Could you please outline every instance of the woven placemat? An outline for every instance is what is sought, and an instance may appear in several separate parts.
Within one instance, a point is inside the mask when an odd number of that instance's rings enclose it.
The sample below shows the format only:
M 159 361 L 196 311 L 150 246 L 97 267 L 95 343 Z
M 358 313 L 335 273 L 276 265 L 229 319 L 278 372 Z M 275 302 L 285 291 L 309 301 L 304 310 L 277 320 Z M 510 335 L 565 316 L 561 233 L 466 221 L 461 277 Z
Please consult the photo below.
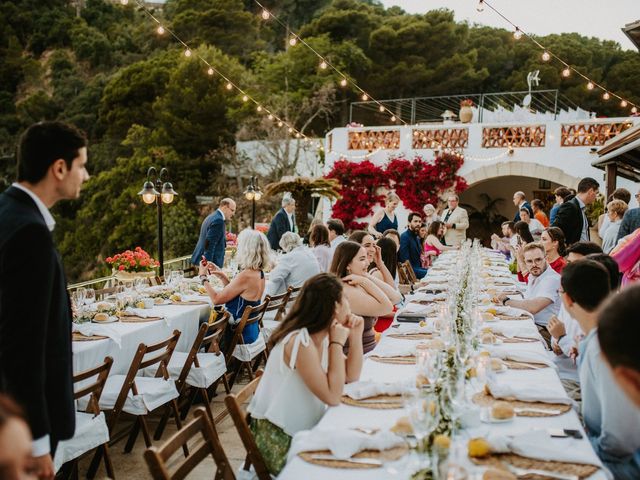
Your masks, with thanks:
M 388 337 L 393 338 L 399 339 L 414 340 L 419 340 L 432 339 L 434 334 L 428 333 L 409 333 L 405 334 L 399 333 L 388 334 Z
M 503 341 L 503 343 L 533 343 L 541 341 L 539 339 L 535 339 L 522 337 L 508 337 L 504 335 L 495 332 L 495 336 Z
M 396 364 L 404 364 L 409 365 L 416 364 L 416 356 L 394 357 L 388 357 L 370 356 L 369 358 L 374 361 L 381 363 Z
M 342 398 L 342 403 L 348 405 L 372 409 L 397 409 L 403 407 L 402 397 L 399 395 L 379 395 L 360 400 L 356 400 L 345 395 Z
M 107 336 L 95 335 L 91 336 L 87 336 L 79 332 L 73 332 L 72 335 L 72 341 L 92 341 L 105 339 L 109 338 Z
M 156 321 L 161 320 L 164 318 L 162 317 L 144 317 L 132 316 L 126 315 L 128 316 L 124 316 L 120 317 L 120 321 L 126 323 L 139 323 Z
M 514 400 L 497 399 L 485 392 L 479 392 L 472 397 L 473 402 L 481 406 L 490 406 L 499 401 L 508 403 L 515 408 L 530 408 L 538 410 L 560 411 L 560 414 L 565 413 L 571 409 L 571 405 L 539 402 L 529 402 Z M 556 413 L 546 413 L 529 411 L 525 412 L 517 413 L 517 416 L 532 417 L 546 417 L 560 415 Z
M 527 316 L 511 316 L 498 314 L 494 316 L 500 320 L 518 321 L 523 320 L 531 320 L 531 317 Z
M 313 464 L 332 468 L 355 469 L 365 469 L 380 468 L 383 466 L 372 463 L 368 464 L 351 462 L 347 460 L 331 459 L 314 459 L 313 457 L 317 455 L 332 455 L 329 450 L 302 452 L 298 454 L 303 460 Z M 398 460 L 409 452 L 408 446 L 403 445 L 382 451 L 376 450 L 365 450 L 354 455 L 352 458 L 363 459 L 376 459 L 390 462 Z
M 518 370 L 533 370 L 537 369 L 550 368 L 548 365 L 530 362 L 521 362 L 510 360 L 503 360 L 503 362 L 509 369 Z
M 506 463 L 522 469 L 546 470 L 550 473 L 555 473 L 578 476 L 581 479 L 589 477 L 599 470 L 598 466 L 563 462 L 538 460 L 514 454 L 493 454 L 484 458 L 473 458 L 471 459 L 474 464 L 484 466 L 493 466 L 503 470 L 507 470 Z M 529 475 L 518 478 L 537 479 L 544 479 L 551 478 L 541 475 Z
M 195 305 L 208 305 L 209 303 L 205 301 L 193 300 L 189 300 L 191 301 L 173 301 L 169 304 L 172 305 L 192 306 Z

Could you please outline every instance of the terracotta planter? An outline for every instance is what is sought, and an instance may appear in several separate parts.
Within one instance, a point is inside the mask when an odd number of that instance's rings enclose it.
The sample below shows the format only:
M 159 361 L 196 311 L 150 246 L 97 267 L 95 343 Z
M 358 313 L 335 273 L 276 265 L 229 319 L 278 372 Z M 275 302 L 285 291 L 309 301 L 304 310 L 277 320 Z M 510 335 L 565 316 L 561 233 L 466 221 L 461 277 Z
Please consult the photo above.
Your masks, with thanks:
M 460 121 L 463 123 L 470 123 L 473 119 L 473 111 L 471 107 L 468 106 L 464 106 L 460 108 L 459 115 Z

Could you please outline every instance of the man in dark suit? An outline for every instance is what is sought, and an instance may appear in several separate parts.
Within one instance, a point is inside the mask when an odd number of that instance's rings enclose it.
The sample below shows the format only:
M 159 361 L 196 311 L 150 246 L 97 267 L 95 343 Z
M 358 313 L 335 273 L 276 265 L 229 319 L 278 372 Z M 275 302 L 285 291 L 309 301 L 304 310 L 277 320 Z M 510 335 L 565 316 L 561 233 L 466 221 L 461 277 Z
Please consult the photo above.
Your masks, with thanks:
M 423 223 L 420 214 L 413 212 L 408 217 L 409 224 L 406 231 L 401 234 L 400 239 L 400 245 L 398 253 L 398 260 L 401 262 L 409 261 L 418 279 L 424 278 L 428 270 L 421 266 L 420 256 L 422 251 L 422 245 L 419 238 L 418 233 Z
M 517 209 L 516 213 L 514 217 L 514 224 L 521 220 L 520 215 L 520 210 L 525 207 L 529 212 L 531 218 L 534 218 L 533 210 L 529 202 L 526 201 L 526 197 L 523 191 L 519 191 L 514 193 L 513 198 L 513 202 Z
M 8 394 L 24 408 L 34 440 L 32 455 L 33 468 L 39 478 L 51 479 L 54 475 L 52 458 L 59 441 L 72 438 L 75 428 L 75 412 L 73 396 L 71 334 L 72 317 L 63 265 L 54 245 L 51 232 L 56 224 L 48 209 L 60 200 L 78 198 L 82 184 L 89 178 L 86 168 L 87 158 L 86 137 L 74 127 L 58 122 L 42 122 L 29 127 L 21 137 L 17 154 L 18 181 L 0 195 L 0 321 L 0 392 Z
M 640 208 L 634 208 L 626 211 L 623 217 L 618 233 L 617 241 L 618 241 L 625 236 L 633 233 L 636 229 L 640 228 Z M 636 200 L 640 203 L 640 190 L 635 196 Z
M 206 260 L 212 262 L 221 268 L 223 267 L 226 247 L 226 234 L 225 221 L 231 218 L 235 214 L 236 208 L 236 202 L 230 198 L 225 198 L 220 202 L 218 210 L 206 217 L 201 226 L 199 238 L 191 259 L 191 263 L 195 265 L 199 264 L 203 255 L 205 256 Z
M 599 192 L 599 184 L 594 178 L 587 177 L 582 179 L 579 183 L 576 196 L 567 200 L 559 206 L 552 226 L 560 228 L 564 233 L 567 245 L 580 241 L 590 241 L 589 223 L 585 210 L 586 206 L 594 202 Z
M 271 247 L 274 251 L 280 249 L 279 242 L 283 234 L 288 231 L 295 232 L 295 218 L 294 214 L 295 210 L 295 200 L 289 196 L 282 199 L 282 207 L 272 219 L 267 235 Z

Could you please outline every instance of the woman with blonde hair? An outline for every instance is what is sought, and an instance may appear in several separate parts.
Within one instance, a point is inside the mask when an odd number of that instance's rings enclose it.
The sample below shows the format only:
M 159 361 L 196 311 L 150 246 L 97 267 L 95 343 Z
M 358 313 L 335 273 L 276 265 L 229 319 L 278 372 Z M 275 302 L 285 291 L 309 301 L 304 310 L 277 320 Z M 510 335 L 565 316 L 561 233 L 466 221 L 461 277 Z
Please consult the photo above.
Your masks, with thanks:
M 251 229 L 245 229 L 238 235 L 236 256 L 240 271 L 232 280 L 216 265 L 203 259 L 199 266 L 200 279 L 214 305 L 225 304 L 225 308 L 231 313 L 232 317 L 228 325 L 233 329 L 241 319 L 246 307 L 259 305 L 265 289 L 265 280 L 263 270 L 271 265 L 271 250 L 266 236 L 258 231 Z M 245 344 L 251 344 L 257 340 L 259 333 L 259 325 L 255 323 L 245 328 L 242 335 Z M 210 284 L 207 274 L 214 275 L 220 279 L 225 287 L 221 290 L 216 290 Z
M 609 220 L 609 224 L 604 232 L 602 248 L 604 253 L 609 254 L 613 249 L 616 246 L 618 233 L 622 219 L 628 207 L 627 203 L 622 200 L 615 199 L 607 204 L 607 215 Z
M 398 230 L 398 222 L 397 217 L 394 213 L 400 201 L 398 195 L 392 192 L 389 192 L 386 197 L 385 202 L 385 207 L 377 211 L 373 216 L 367 230 L 374 238 L 381 238 L 384 232 L 389 229 L 393 229 Z

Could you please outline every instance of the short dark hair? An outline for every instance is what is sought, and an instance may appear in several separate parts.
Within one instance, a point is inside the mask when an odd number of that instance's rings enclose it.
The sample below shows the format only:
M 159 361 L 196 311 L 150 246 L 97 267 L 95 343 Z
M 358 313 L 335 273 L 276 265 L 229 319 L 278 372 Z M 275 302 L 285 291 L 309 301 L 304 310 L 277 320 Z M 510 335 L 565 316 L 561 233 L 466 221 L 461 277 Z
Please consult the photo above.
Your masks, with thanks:
M 336 235 L 340 236 L 344 234 L 345 233 L 345 229 L 344 224 L 341 219 L 329 219 L 327 222 L 327 226 L 328 230 L 334 231 Z
M 501 226 L 505 226 L 505 225 L 513 232 L 515 232 L 515 223 L 512 221 L 506 221 L 502 223 Z
M 616 291 L 620 285 L 621 277 L 619 268 L 618 264 L 610 255 L 603 253 L 594 253 L 586 256 L 586 258 L 597 262 L 604 266 L 607 270 L 609 274 L 610 278 L 610 283 L 611 291 Z
M 593 260 L 585 259 L 580 260 L 569 264 L 562 269 L 561 280 L 561 285 L 567 295 L 575 302 L 586 311 L 591 312 L 595 311 L 602 302 L 610 293 L 610 280 L 608 271 L 603 265 Z
M 554 194 L 555 196 L 559 196 L 564 199 L 572 194 L 572 192 L 566 187 L 559 187 L 554 190 Z
M 24 181 L 34 184 L 44 179 L 50 166 L 57 160 L 64 159 L 68 170 L 72 168 L 73 160 L 79 156 L 79 150 L 87 145 L 86 135 L 72 125 L 57 121 L 47 121 L 31 125 L 20 137 L 17 153 L 17 181 Z
M 640 323 L 637 318 L 637 313 L 640 308 L 640 283 L 624 288 L 620 293 L 613 295 L 604 305 L 599 315 L 597 334 L 601 349 L 611 366 L 625 365 L 640 371 L 640 350 L 637 343 L 640 336 Z
M 597 244 L 593 242 L 587 241 L 581 241 L 574 243 L 568 247 L 565 252 L 565 256 L 571 253 L 575 253 L 584 256 L 597 253 L 603 253 L 602 248 Z
M 582 193 L 586 192 L 590 189 L 599 189 L 599 183 L 594 179 L 590 177 L 586 177 L 579 181 L 577 191 L 578 193 Z
M 325 245 L 330 246 L 329 237 L 329 233 L 328 229 L 325 225 L 321 224 L 317 224 L 312 227 L 309 237 L 309 243 L 313 246 Z
M 544 206 L 543 202 L 539 199 L 533 199 L 531 203 L 532 206 L 535 206 L 541 210 L 545 207 Z
M 611 194 L 611 198 L 624 201 L 628 205 L 631 199 L 631 195 L 630 191 L 624 188 L 618 188 L 614 190 L 615 191 Z
M 413 219 L 413 218 L 418 217 L 421 219 L 422 219 L 422 217 L 419 213 L 413 212 L 411 212 L 408 216 L 408 222 L 411 223 Z

